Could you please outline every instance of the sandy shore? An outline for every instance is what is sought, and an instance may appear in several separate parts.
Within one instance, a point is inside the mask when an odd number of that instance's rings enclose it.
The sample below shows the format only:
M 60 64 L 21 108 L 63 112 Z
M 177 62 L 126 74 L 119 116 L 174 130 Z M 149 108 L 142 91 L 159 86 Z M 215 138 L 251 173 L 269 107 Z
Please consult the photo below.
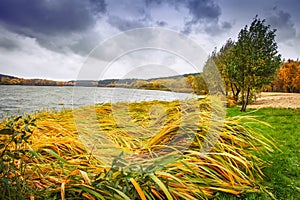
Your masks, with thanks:
M 282 93 L 266 92 L 262 92 L 259 96 L 255 102 L 250 105 L 248 105 L 248 108 L 260 108 L 265 107 L 284 108 L 300 108 L 300 94 L 298 93 Z

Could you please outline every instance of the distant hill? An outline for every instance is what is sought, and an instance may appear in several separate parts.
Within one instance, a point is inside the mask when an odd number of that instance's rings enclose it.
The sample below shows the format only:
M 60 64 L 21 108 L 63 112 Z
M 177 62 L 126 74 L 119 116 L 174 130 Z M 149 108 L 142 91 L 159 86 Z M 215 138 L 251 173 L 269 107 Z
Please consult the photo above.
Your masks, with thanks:
M 44 79 L 28 79 L 20 78 L 12 76 L 0 74 L 0 85 L 22 85 L 41 86 L 72 86 L 75 84 L 71 82 L 57 81 L 50 80 Z
M 0 80 L 3 78 L 13 79 L 17 77 L 6 75 L 0 74 Z

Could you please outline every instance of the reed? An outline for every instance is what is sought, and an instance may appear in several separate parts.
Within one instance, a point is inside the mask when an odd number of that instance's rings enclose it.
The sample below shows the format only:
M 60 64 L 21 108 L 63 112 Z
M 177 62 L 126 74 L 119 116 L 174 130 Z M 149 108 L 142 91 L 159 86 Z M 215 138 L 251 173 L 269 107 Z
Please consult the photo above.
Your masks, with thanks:
M 208 97 L 202 100 L 171 101 L 173 102 L 157 101 L 134 103 L 126 103 L 106 104 L 83 107 L 75 110 L 64 110 L 60 112 L 44 111 L 31 116 L 35 121 L 35 127 L 24 148 L 29 152 L 23 160 L 26 164 L 25 173 L 28 178 L 25 182 L 33 189 L 26 195 L 36 199 L 48 197 L 55 199 L 81 198 L 86 199 L 208 199 L 218 192 L 223 192 L 237 195 L 247 192 L 263 192 L 263 187 L 259 185 L 258 180 L 264 177 L 261 168 L 267 164 L 264 160 L 260 159 L 261 154 L 273 151 L 274 144 L 260 133 L 249 126 L 248 123 L 264 123 L 249 116 L 222 118 L 222 106 L 218 104 L 212 104 L 212 99 Z M 101 144 L 103 135 L 109 143 Z M 7 120 L 0 125 L 2 129 L 8 124 Z M 111 150 L 118 149 L 118 156 L 109 157 L 117 153 Z M 91 144 L 94 148 L 85 148 Z M 110 165 L 106 163 L 111 159 Z M 96 124 L 90 120 L 96 120 Z M 212 134 L 216 138 L 211 138 Z

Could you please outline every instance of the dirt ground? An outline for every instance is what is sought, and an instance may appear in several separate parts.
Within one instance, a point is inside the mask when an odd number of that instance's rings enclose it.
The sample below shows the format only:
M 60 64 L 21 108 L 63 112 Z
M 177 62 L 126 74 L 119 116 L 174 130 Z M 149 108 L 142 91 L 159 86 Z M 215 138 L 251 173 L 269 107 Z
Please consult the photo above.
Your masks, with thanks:
M 284 108 L 300 108 L 300 94 L 298 93 L 282 93 L 266 92 L 262 92 L 259 96 L 255 102 L 250 105 L 248 105 L 248 108 L 260 108 L 265 107 Z

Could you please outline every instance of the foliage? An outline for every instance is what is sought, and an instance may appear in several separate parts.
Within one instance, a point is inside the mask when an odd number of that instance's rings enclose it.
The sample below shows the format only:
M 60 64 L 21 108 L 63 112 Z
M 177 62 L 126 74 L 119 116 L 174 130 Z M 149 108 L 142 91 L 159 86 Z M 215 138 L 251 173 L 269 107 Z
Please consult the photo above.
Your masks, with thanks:
M 218 69 L 221 74 L 223 81 L 225 85 L 226 92 L 226 96 L 229 96 L 230 91 L 231 92 L 234 100 L 237 101 L 240 93 L 240 89 L 235 82 L 232 82 L 232 81 L 229 77 L 227 69 L 227 64 L 231 62 L 230 61 L 231 57 L 230 56 L 235 44 L 235 42 L 230 39 L 226 41 L 225 45 L 223 45 L 219 51 L 218 53 L 216 49 L 215 49 L 210 57 L 216 65 Z
M 188 82 L 189 82 L 193 89 L 193 92 L 199 95 L 207 94 L 208 92 L 207 86 L 205 82 L 202 74 L 195 74 L 193 75 L 189 75 L 187 78 Z
M 38 113 L 36 123 L 37 127 L 30 138 L 30 144 L 28 148 L 34 157 L 27 162 L 26 174 L 30 175 L 32 187 L 41 194 L 35 198 L 41 197 L 51 199 L 200 199 L 205 199 L 213 196 L 219 192 L 223 192 L 236 195 L 248 192 L 261 192 L 263 187 L 258 184 L 258 180 L 263 176 L 261 170 L 266 163 L 259 157 L 267 151 L 272 151 L 273 143 L 256 130 L 247 125 L 254 122 L 261 123 L 249 117 L 231 117 L 226 119 L 221 130 L 215 130 L 221 135 L 212 150 L 204 154 L 202 153 L 203 143 L 209 131 L 214 130 L 214 126 L 209 125 L 221 120 L 212 116 L 211 98 L 197 101 L 201 109 L 198 126 L 191 128 L 191 123 L 195 123 L 195 119 L 182 123 L 182 114 L 190 111 L 177 101 L 170 102 L 158 101 L 127 104 L 125 103 L 97 105 L 94 107 L 100 128 L 110 139 L 116 145 L 125 152 L 134 152 L 140 155 L 132 163 L 129 159 L 124 160 L 122 154 L 112 162 L 112 166 L 107 166 L 93 156 L 95 152 L 90 152 L 86 150 L 82 142 L 78 137 L 78 133 L 73 120 L 73 113 L 69 110 L 58 112 L 46 112 Z M 155 159 L 153 152 L 169 142 L 171 137 L 177 134 L 187 134 L 179 131 L 179 127 L 195 137 L 189 148 L 185 150 L 174 159 L 168 152 L 162 160 L 149 165 L 144 166 L 144 161 Z M 147 137 L 129 125 L 127 131 L 113 119 L 112 111 L 115 105 L 123 114 L 129 114 L 121 111 L 128 107 L 132 122 L 149 130 Z M 87 109 L 80 117 L 87 127 L 86 132 L 90 133 L 97 133 L 96 127 L 89 127 L 88 114 L 92 113 Z M 158 104 L 167 112 L 159 112 L 151 109 Z M 186 137 L 178 137 L 178 144 L 185 142 Z M 5 121 L 2 126 L 7 126 Z M 102 152 L 104 156 L 107 152 Z
M 270 87 L 272 87 L 268 90 L 272 91 L 283 92 L 300 92 L 300 62 L 298 61 L 289 60 L 286 62 L 284 62 L 282 66 L 277 73 L 275 78 Z
M 117 86 L 141 89 L 154 90 L 161 90 L 179 92 L 185 92 L 199 94 L 207 94 L 208 92 L 205 81 L 204 80 L 202 76 L 202 74 L 194 74 L 186 76 L 178 77 L 171 78 L 173 77 L 144 80 L 137 80 L 133 81 L 130 85 L 126 85 L 117 83 L 114 85 Z
M 29 197 L 31 190 L 27 181 L 29 179 L 29 175 L 26 170 L 28 166 L 27 164 L 30 160 L 30 154 L 28 146 L 30 136 L 32 135 L 33 131 L 35 119 L 28 116 L 20 116 L 8 118 L 4 126 L 2 126 L 0 132 L 0 158 L 1 156 L 0 165 L 0 199 L 24 199 Z

